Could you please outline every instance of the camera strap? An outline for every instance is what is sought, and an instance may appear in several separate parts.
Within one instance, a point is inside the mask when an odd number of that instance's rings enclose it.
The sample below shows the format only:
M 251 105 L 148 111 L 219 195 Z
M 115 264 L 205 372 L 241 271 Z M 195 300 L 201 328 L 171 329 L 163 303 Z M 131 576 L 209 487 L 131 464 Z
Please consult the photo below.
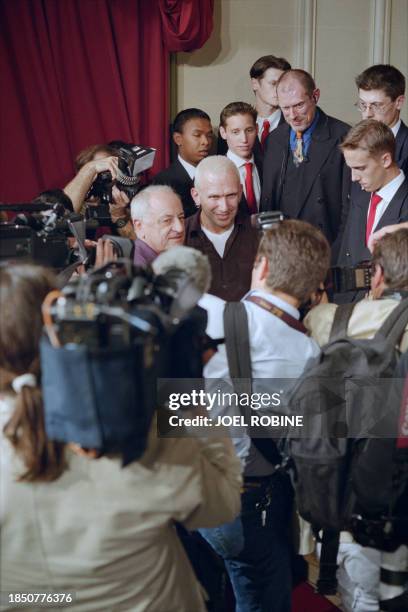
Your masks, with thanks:
M 307 330 L 303 323 L 297 319 L 280 308 L 276 306 L 267 300 L 259 296 L 251 295 L 245 297 L 245 301 L 249 301 L 254 303 L 258 306 L 269 312 L 275 316 L 279 318 L 285 323 L 294 329 L 304 334 L 308 334 Z

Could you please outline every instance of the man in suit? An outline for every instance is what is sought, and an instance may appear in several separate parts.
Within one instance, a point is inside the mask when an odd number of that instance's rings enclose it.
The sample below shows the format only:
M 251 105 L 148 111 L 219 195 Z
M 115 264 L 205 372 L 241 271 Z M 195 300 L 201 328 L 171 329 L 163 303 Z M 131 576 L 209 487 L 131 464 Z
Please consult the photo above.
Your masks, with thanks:
M 291 69 L 291 66 L 285 58 L 276 57 L 273 55 L 267 55 L 260 58 L 253 64 L 250 70 L 250 76 L 252 88 L 255 96 L 255 106 L 257 113 L 258 136 L 261 150 L 264 150 L 266 139 L 270 133 L 285 121 L 279 105 L 276 89 L 277 83 L 283 72 Z
M 350 207 L 339 252 L 338 266 L 350 267 L 371 258 L 370 252 L 367 246 L 372 232 L 386 226 L 408 221 L 408 183 L 402 170 L 398 167 L 395 157 L 395 139 L 391 129 L 384 124 L 373 119 L 367 119 L 354 126 L 349 132 L 340 147 L 352 175 L 352 180 L 360 185 L 361 190 L 353 189 Z M 358 295 L 349 295 L 347 300 L 342 298 L 336 301 L 354 301 L 362 296 L 360 292 Z
M 276 89 L 276 84 L 283 72 L 291 68 L 289 62 L 284 58 L 277 57 L 273 55 L 267 55 L 259 58 L 252 66 L 250 70 L 251 85 L 255 96 L 255 107 L 257 114 L 256 120 L 258 131 L 258 138 L 255 142 L 254 148 L 254 152 L 257 158 L 262 162 L 266 139 L 270 133 L 285 121 L 278 104 Z M 226 141 L 219 137 L 217 147 L 217 153 L 224 155 L 227 151 Z
M 357 86 L 359 99 L 356 105 L 360 111 L 363 119 L 375 119 L 384 123 L 390 128 L 394 135 L 396 145 L 395 158 L 398 165 L 407 173 L 408 169 L 408 128 L 400 118 L 400 112 L 405 100 L 405 77 L 395 66 L 379 64 L 369 67 L 356 77 L 355 81 Z
M 191 194 L 191 188 L 193 187 L 196 167 L 200 161 L 209 155 L 213 140 L 213 130 L 209 116 L 202 110 L 195 108 L 190 108 L 179 112 L 175 118 L 173 125 L 173 139 L 178 151 L 177 159 L 167 168 L 156 175 L 153 179 L 152 184 L 162 184 L 171 186 L 181 198 L 185 215 L 187 217 L 195 213 L 197 209 Z
M 319 228 L 331 244 L 336 240 L 346 208 L 350 187 L 350 174 L 338 146 L 349 129 L 348 125 L 327 115 L 317 105 L 320 94 L 311 75 L 302 69 L 288 70 L 280 78 L 277 85 L 277 93 L 280 106 L 287 123 L 281 125 L 274 131 L 273 138 L 268 138 L 264 159 L 263 174 L 263 185 L 261 199 L 261 211 L 280 210 L 289 217 L 305 220 Z
M 261 192 L 262 163 L 254 153 L 254 146 L 257 139 L 257 130 L 256 123 L 257 113 L 252 106 L 244 102 L 234 102 L 227 105 L 221 112 L 219 132 L 228 145 L 227 156 L 235 165 L 239 172 L 243 191 L 240 203 L 240 210 L 246 214 L 254 214 L 258 212 Z

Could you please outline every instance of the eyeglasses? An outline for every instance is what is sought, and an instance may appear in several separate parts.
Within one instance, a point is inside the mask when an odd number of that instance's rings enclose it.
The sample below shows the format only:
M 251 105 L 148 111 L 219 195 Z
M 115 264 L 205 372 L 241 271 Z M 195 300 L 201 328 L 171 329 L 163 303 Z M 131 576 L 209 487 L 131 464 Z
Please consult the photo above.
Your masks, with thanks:
M 394 102 L 392 101 L 386 103 L 378 102 L 366 103 L 360 100 L 353 105 L 361 111 L 361 112 L 365 112 L 371 110 L 375 113 L 384 114 L 389 106 Z

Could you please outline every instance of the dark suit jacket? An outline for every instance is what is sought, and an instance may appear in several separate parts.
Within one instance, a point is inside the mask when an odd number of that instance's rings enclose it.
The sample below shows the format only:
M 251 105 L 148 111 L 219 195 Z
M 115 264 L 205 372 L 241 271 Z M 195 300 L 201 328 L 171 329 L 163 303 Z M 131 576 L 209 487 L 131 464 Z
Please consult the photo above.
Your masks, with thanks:
M 168 185 L 172 187 L 181 198 L 185 215 L 187 217 L 197 212 L 197 208 L 191 195 L 191 189 L 194 184 L 187 172 L 177 158 L 170 166 L 153 177 L 152 184 L 161 185 Z
M 350 174 L 338 145 L 350 128 L 346 123 L 328 116 L 320 109 L 320 116 L 313 133 L 307 156 L 308 161 L 303 162 L 299 176 L 300 183 L 297 198 L 281 212 L 290 217 L 307 221 L 320 228 L 331 244 L 337 237 L 347 212 L 350 187 Z M 263 168 L 263 185 L 261 201 L 261 211 L 281 210 L 282 205 L 281 201 L 289 157 L 292 153 L 289 146 L 290 126 L 285 123 L 278 127 L 267 140 Z
M 338 256 L 337 265 L 347 267 L 354 266 L 362 261 L 371 259 L 371 255 L 365 243 L 367 218 L 368 210 L 370 199 L 370 194 L 353 186 L 350 208 Z M 400 223 L 404 221 L 408 221 L 408 180 L 405 180 L 391 201 L 375 228 L 376 231 L 385 226 Z
M 402 121 L 400 128 L 398 131 L 396 139 L 396 160 L 400 168 L 408 175 L 408 128 Z

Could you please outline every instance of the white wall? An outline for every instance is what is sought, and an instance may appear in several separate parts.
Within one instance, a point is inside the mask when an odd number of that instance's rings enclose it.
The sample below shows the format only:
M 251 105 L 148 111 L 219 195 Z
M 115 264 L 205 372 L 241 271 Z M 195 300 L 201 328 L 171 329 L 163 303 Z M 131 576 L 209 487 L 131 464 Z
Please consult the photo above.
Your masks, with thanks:
M 312 72 L 321 91 L 321 104 L 326 112 L 351 123 L 358 121 L 359 115 L 353 105 L 357 97 L 353 77 L 373 63 L 391 63 L 398 67 L 408 79 L 408 0 L 215 0 L 214 32 L 203 48 L 193 53 L 177 53 L 173 84 L 176 100 L 173 112 L 196 105 L 209 113 L 215 126 L 218 124 L 220 110 L 228 103 L 235 100 L 254 101 L 249 81 L 249 68 L 258 57 L 271 53 L 287 58 L 294 67 L 301 67 Z M 403 112 L 403 119 L 408 122 L 407 103 Z

